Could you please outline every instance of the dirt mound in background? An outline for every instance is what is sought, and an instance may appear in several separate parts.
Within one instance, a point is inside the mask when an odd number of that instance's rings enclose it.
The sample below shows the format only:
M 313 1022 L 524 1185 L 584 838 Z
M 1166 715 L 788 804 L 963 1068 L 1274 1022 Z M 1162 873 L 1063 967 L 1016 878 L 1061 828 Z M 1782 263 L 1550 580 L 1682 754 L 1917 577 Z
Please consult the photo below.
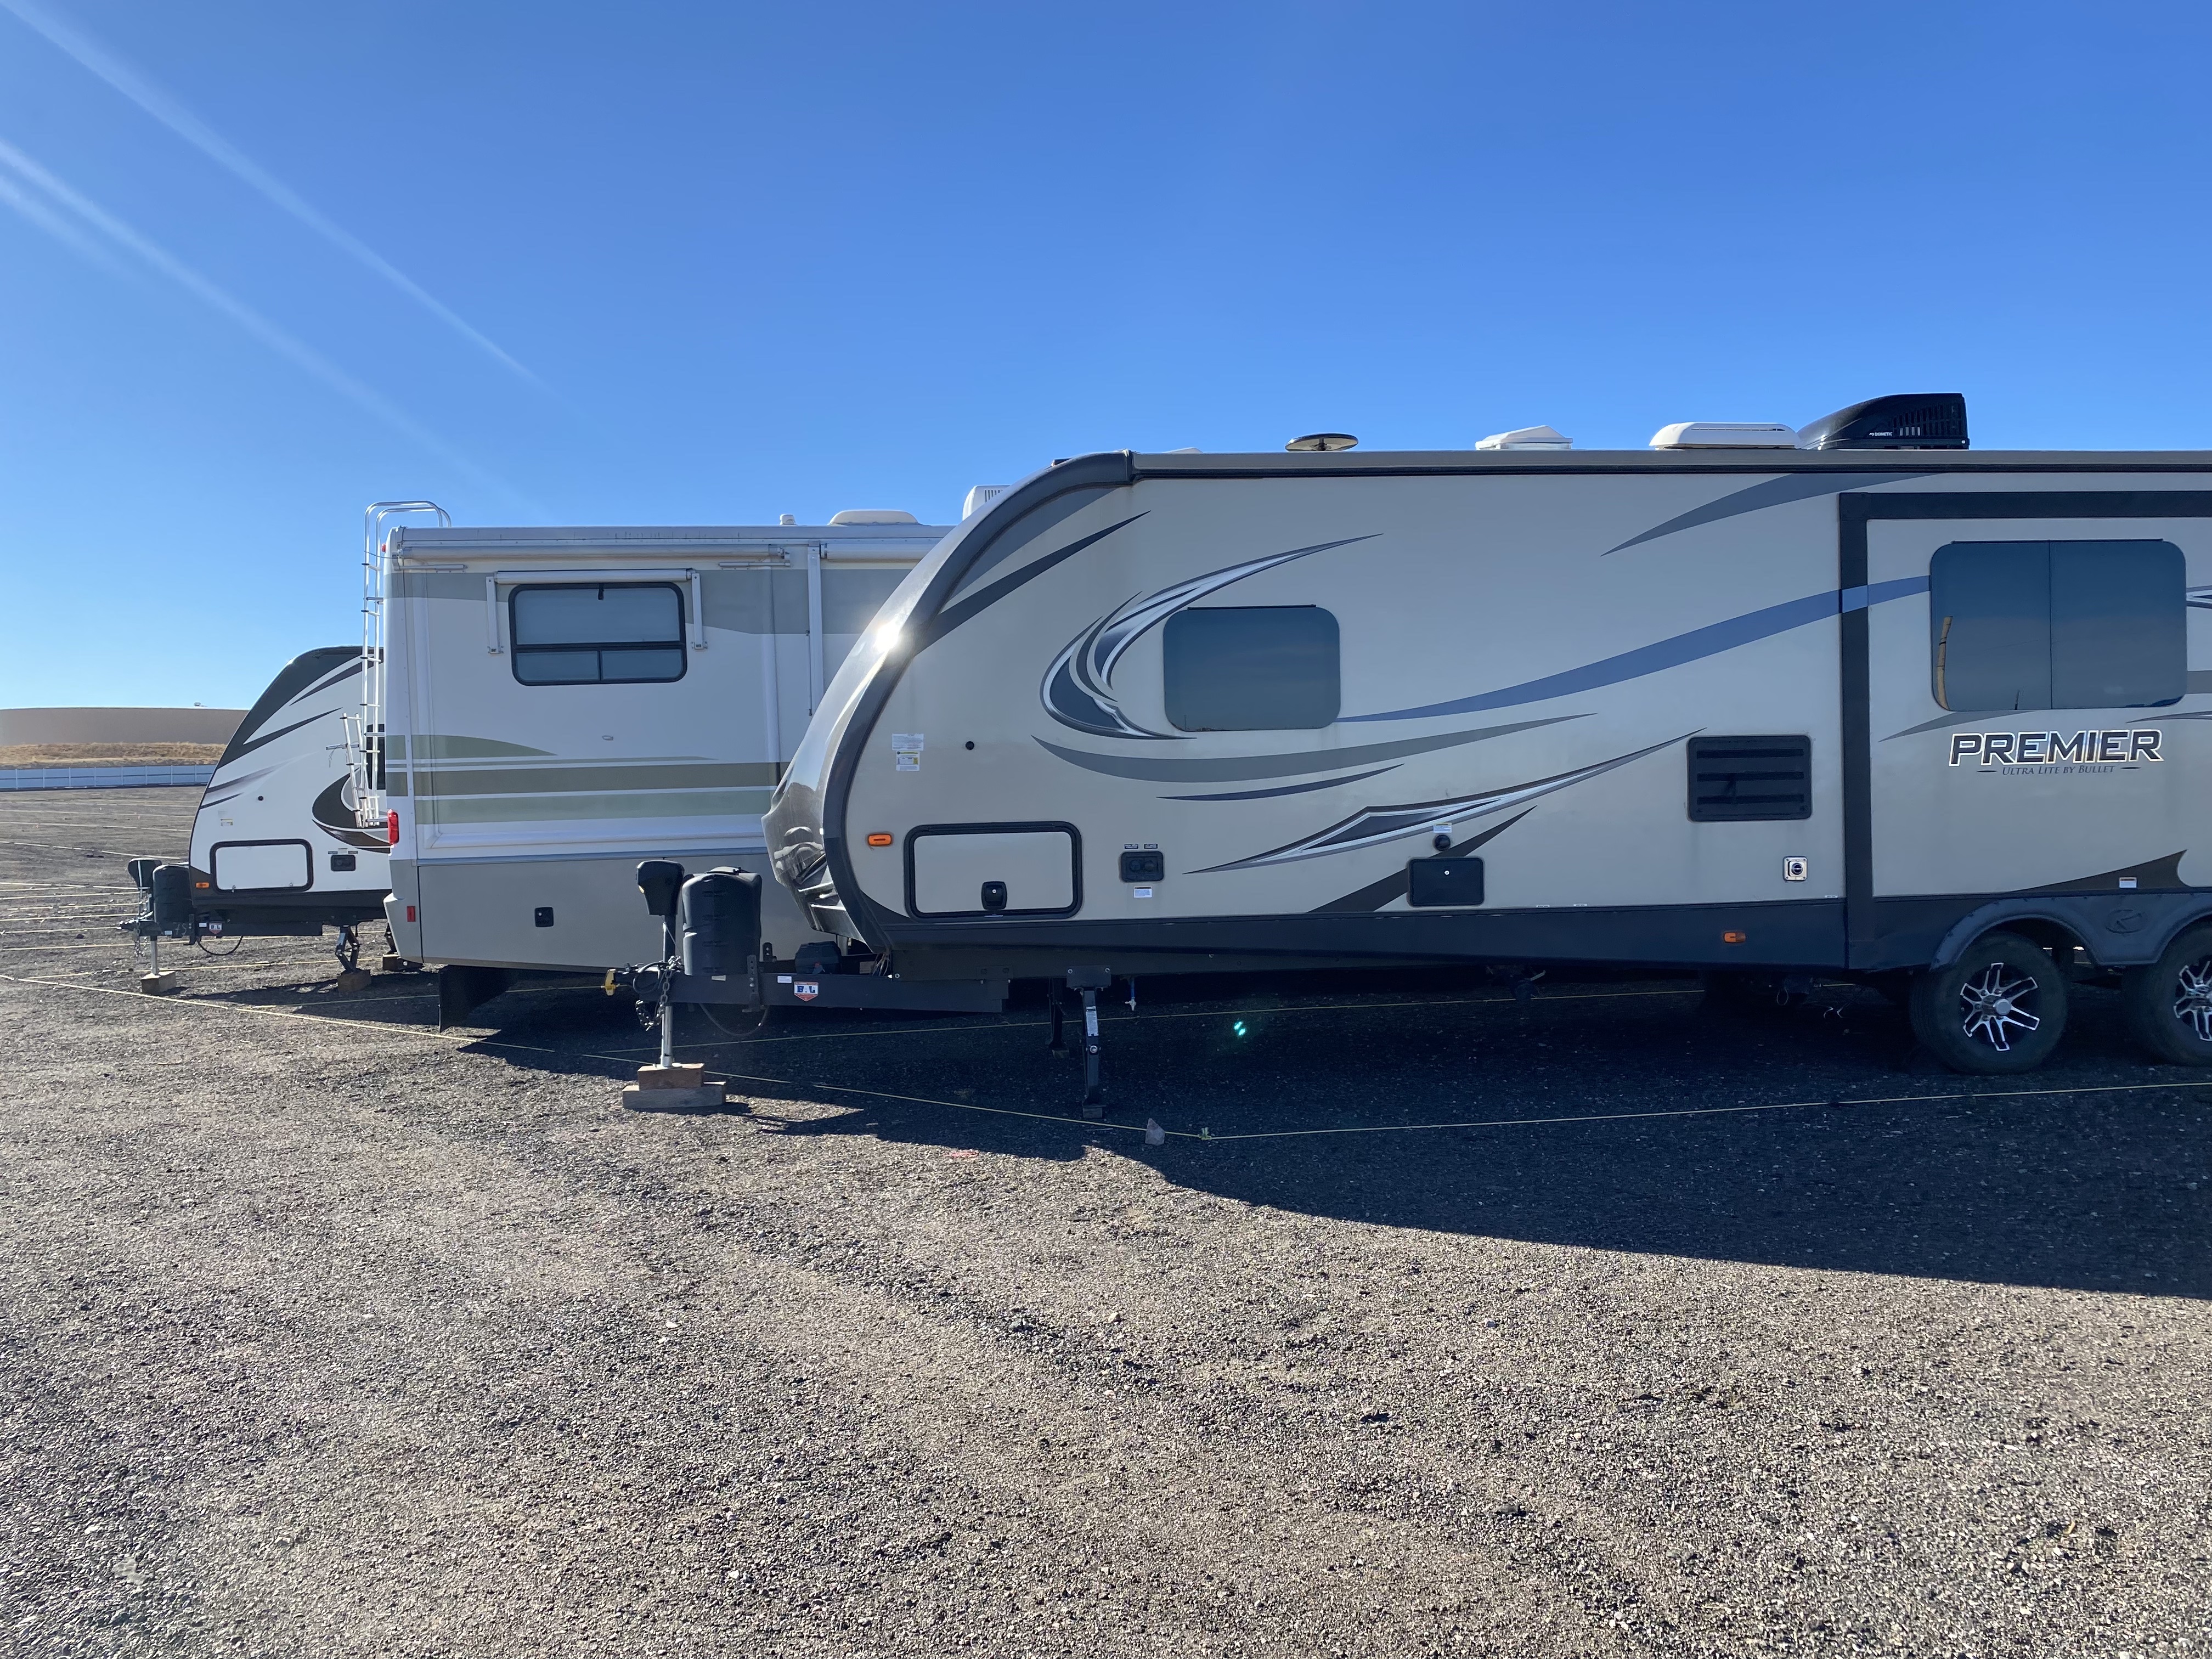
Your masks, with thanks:
M 0 767 L 9 768 L 123 766 L 126 765 L 213 765 L 220 758 L 224 744 L 183 742 L 33 744 L 0 745 Z

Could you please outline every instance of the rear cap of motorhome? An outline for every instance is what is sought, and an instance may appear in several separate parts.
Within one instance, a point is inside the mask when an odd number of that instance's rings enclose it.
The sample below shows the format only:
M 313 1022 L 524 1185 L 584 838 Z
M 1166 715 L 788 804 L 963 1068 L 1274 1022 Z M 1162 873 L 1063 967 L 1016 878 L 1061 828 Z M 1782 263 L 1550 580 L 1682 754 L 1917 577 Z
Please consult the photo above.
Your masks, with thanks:
M 884 525 L 913 525 L 919 522 L 912 514 L 896 510 L 848 509 L 835 513 L 828 521 L 831 526 Z
M 1723 448 L 1797 448 L 1798 434 L 1795 428 L 1778 422 L 1687 422 L 1665 426 L 1650 439 L 1649 447 L 1658 449 Z
M 1480 451 L 1520 450 L 1562 451 L 1572 450 L 1572 441 L 1549 425 L 1538 425 L 1492 434 L 1480 439 L 1474 447 Z
M 1850 405 L 1812 422 L 1800 433 L 1799 444 L 1808 449 L 1966 449 L 1970 447 L 1965 399 L 1960 393 L 1893 394 Z

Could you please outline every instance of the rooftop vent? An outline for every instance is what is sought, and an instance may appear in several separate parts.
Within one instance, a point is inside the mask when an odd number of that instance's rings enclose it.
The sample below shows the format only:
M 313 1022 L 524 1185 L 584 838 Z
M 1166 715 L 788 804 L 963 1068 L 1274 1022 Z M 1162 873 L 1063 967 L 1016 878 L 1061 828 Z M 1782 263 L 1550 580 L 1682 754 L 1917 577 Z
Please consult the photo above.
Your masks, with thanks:
M 919 521 L 909 513 L 895 510 L 849 509 L 838 512 L 830 517 L 829 524 L 833 526 L 915 525 Z
M 1516 450 L 1565 451 L 1572 449 L 1572 441 L 1548 425 L 1540 425 L 1485 436 L 1474 447 L 1480 451 Z
M 1356 447 L 1358 441 L 1355 435 L 1340 433 L 1316 433 L 1295 438 L 1285 444 L 1285 450 L 1290 452 L 1323 453 L 1349 450 Z
M 1649 447 L 1659 449 L 1717 448 L 1796 448 L 1798 441 L 1795 428 L 1773 422 L 1691 422 L 1665 426 L 1650 439 Z
M 1011 485 L 979 484 L 971 488 L 964 498 L 962 513 L 962 520 L 972 517 L 1011 489 Z
M 1812 449 L 1967 449 L 1969 445 L 1965 398 L 1959 393 L 1888 395 L 1852 405 L 1810 423 L 1799 436 L 1802 446 Z

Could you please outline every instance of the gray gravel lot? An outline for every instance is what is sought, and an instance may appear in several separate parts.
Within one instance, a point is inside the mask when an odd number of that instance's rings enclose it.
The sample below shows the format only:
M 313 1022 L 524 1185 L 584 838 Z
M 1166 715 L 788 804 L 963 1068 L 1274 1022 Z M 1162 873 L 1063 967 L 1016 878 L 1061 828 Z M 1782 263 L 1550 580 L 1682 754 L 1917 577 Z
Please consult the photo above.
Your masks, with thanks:
M 744 1103 L 714 1115 L 625 1114 L 616 1084 L 651 1045 L 623 1006 L 584 990 L 512 993 L 442 1037 L 419 977 L 341 997 L 324 946 L 255 940 L 223 962 L 186 957 L 180 997 L 140 998 L 111 921 L 130 908 L 124 858 L 181 851 L 195 791 L 139 790 L 0 796 L 0 1647 L 32 1654 L 2185 1655 L 2212 1643 L 2212 1491 L 2207 1421 L 2212 1080 L 2138 1060 L 2100 993 L 2033 1095 L 1972 1086 L 1914 1060 L 1899 1017 L 1856 991 L 1763 1020 L 1706 1011 L 1687 981 L 1547 979 L 1529 1005 L 1472 975 L 1152 993 L 1107 1026 L 1115 1124 L 1071 1121 L 1078 1064 L 1046 1054 L 1041 1012 L 942 1022 L 799 1016 L 750 1042 L 693 1048 L 737 1076 Z

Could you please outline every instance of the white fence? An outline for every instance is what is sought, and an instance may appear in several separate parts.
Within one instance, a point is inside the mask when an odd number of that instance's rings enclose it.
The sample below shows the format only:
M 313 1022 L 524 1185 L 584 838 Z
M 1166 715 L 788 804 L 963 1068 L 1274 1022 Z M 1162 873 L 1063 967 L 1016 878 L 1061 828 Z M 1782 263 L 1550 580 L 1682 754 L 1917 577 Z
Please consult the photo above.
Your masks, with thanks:
M 215 769 L 212 765 L 193 766 L 154 766 L 0 768 L 0 793 L 12 791 L 173 786 L 204 787 L 211 780 Z

